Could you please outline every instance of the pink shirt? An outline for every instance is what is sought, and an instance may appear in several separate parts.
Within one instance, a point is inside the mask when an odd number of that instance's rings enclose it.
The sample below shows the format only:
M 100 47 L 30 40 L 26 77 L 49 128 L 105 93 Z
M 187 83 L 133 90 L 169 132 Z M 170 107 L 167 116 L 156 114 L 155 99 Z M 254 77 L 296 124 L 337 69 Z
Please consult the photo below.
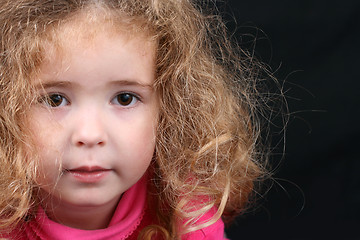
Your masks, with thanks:
M 43 209 L 39 208 L 37 215 L 33 220 L 24 224 L 9 235 L 1 236 L 6 238 L 22 240 L 26 239 L 33 240 L 49 240 L 67 239 L 90 240 L 101 240 L 110 239 L 129 240 L 136 239 L 140 230 L 151 223 L 151 216 L 146 215 L 146 182 L 147 178 L 143 177 L 136 184 L 123 194 L 112 219 L 109 225 L 106 229 L 92 230 L 81 230 L 68 227 L 55 222 L 49 219 Z M 183 236 L 182 240 L 202 240 L 200 239 L 215 240 L 224 239 L 224 224 L 220 218 L 217 222 L 205 228 L 190 233 Z M 212 217 L 216 210 L 212 209 L 199 219 L 199 222 L 205 222 Z

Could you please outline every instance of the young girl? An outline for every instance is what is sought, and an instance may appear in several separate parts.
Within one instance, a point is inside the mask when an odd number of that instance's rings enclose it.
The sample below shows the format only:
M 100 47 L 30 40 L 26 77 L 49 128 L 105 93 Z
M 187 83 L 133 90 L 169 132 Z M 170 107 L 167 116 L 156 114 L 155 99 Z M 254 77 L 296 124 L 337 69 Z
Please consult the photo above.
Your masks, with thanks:
M 0 90 L 0 164 L 0 236 L 9 239 L 224 239 L 224 221 L 228 222 L 244 210 L 255 185 L 265 174 L 258 146 L 259 124 L 256 117 L 256 65 L 250 57 L 231 47 L 225 33 L 225 28 L 218 16 L 204 13 L 209 9 L 188 0 L 38 0 L 2 0 L 0 6 L 1 41 Z

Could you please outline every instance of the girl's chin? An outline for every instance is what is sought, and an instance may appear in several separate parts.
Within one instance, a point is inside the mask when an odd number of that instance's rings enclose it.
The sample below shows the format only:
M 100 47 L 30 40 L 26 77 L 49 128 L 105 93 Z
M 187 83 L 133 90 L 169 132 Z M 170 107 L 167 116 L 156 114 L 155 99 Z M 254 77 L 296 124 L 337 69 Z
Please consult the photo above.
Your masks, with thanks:
M 116 194 L 118 195 L 113 195 L 105 196 L 105 194 L 92 192 L 90 193 L 72 194 L 66 195 L 68 194 L 51 194 L 45 190 L 43 190 L 41 195 L 44 196 L 41 204 L 44 209 L 66 209 L 72 211 L 81 211 L 85 210 L 87 211 L 98 208 L 100 209 L 105 208 L 112 208 L 116 207 L 120 199 L 121 199 L 122 193 Z

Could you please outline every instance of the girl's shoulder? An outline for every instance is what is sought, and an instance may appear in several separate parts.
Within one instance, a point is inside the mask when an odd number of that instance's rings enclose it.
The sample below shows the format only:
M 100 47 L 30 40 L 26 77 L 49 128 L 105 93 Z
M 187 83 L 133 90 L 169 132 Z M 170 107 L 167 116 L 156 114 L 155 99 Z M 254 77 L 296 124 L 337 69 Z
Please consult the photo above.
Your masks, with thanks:
M 0 232 L 0 240 L 28 240 L 32 238 L 28 238 L 24 232 L 19 229 L 15 229 L 10 233 L 6 233 Z M 34 237 L 33 239 L 35 239 Z
M 182 238 L 182 240 L 222 240 L 227 238 L 225 238 L 224 229 L 224 224 L 221 218 L 219 218 L 216 222 L 208 226 L 198 230 L 185 234 Z M 215 207 L 208 211 L 196 222 L 200 224 L 208 222 L 209 220 L 213 218 L 217 211 Z

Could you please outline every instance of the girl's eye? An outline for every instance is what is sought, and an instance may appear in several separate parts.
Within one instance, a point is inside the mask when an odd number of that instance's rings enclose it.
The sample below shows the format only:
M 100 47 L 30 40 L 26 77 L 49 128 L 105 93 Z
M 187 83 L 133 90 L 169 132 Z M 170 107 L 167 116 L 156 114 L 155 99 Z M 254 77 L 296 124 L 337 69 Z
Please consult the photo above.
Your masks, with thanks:
M 116 95 L 114 99 L 113 98 L 112 103 L 123 106 L 130 106 L 134 104 L 139 100 L 138 97 L 133 94 L 129 93 L 123 93 Z
M 46 106 L 54 108 L 59 107 L 66 106 L 68 104 L 68 100 L 63 96 L 60 94 L 49 94 L 51 95 L 44 96 L 44 97 L 40 99 L 40 102 L 46 105 Z

